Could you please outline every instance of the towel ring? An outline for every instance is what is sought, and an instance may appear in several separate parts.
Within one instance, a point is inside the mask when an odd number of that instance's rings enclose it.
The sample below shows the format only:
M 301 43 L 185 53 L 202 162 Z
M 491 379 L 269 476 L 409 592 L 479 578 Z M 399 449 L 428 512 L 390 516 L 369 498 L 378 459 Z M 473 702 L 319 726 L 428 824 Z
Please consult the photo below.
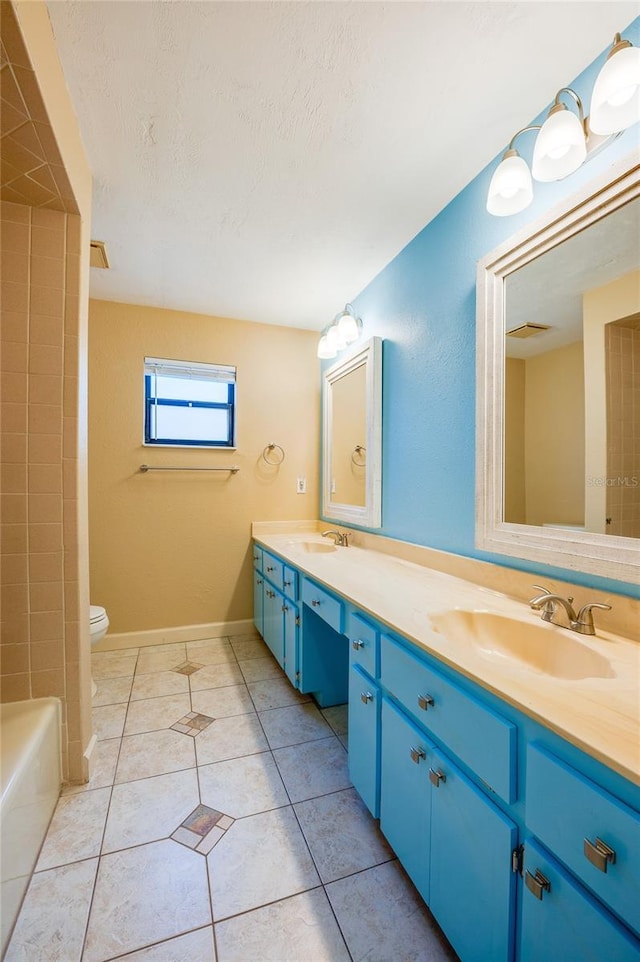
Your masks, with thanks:
M 262 453 L 263 460 L 270 465 L 279 465 L 285 460 L 285 451 L 281 446 L 271 441 L 264 449 Z M 279 458 L 276 453 L 276 460 L 269 459 L 269 454 L 273 454 L 274 451 L 278 451 L 282 454 Z
M 359 466 L 366 466 L 366 447 L 361 445 L 356 445 L 353 452 L 351 456 L 351 460 L 354 465 Z M 363 460 L 356 460 L 356 456 L 361 457 Z

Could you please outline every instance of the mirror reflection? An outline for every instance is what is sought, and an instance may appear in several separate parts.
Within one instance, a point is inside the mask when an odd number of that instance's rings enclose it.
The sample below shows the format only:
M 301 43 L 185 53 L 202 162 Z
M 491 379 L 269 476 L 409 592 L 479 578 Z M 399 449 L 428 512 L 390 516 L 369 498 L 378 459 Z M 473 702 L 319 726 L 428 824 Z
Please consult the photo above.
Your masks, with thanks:
M 625 205 L 509 275 L 505 280 L 504 522 L 555 527 L 640 538 L 640 200 Z
M 323 489 L 322 518 L 374 528 L 381 527 L 381 456 L 382 340 L 377 336 L 357 345 L 323 373 Z
M 366 367 L 364 359 L 361 364 L 333 382 L 332 388 L 331 437 L 330 455 L 331 459 L 331 492 L 332 500 L 347 505 L 365 506 L 366 492 L 365 482 L 366 470 Z

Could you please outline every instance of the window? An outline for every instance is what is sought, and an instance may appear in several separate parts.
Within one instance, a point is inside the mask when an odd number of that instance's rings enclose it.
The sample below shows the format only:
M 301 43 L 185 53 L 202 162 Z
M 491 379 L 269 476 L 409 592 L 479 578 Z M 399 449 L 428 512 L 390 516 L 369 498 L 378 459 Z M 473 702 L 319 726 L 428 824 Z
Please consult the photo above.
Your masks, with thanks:
M 144 444 L 229 448 L 234 446 L 236 367 L 152 358 L 145 358 L 144 373 L 145 401 Z

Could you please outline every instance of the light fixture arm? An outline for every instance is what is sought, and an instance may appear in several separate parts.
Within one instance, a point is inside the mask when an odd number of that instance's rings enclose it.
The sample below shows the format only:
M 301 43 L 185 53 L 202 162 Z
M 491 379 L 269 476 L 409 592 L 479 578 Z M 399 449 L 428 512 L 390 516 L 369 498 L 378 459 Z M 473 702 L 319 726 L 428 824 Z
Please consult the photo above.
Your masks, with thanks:
M 529 125 L 518 130 L 512 137 L 507 150 L 511 151 L 515 149 L 513 145 L 518 137 L 522 134 L 528 131 L 541 129 L 541 125 Z
M 561 93 L 568 93 L 573 99 L 578 109 L 579 119 L 583 127 L 585 127 L 585 118 L 583 106 L 581 99 L 577 93 L 571 88 L 567 87 L 563 87 L 558 90 L 555 96 L 553 105 L 550 112 L 551 113 L 560 107 L 564 108 L 564 106 L 561 102 L 560 97 Z

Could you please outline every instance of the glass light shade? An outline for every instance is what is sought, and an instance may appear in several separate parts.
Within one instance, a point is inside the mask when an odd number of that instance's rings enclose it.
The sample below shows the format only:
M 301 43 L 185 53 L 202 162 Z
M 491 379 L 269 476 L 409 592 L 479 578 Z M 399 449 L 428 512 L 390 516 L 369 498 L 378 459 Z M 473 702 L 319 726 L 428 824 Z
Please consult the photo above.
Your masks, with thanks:
M 343 350 L 346 346 L 346 342 L 340 330 L 338 325 L 334 323 L 329 328 L 327 332 L 327 339 L 330 346 L 333 349 L 337 352 Z
M 346 344 L 351 344 L 357 340 L 360 332 L 358 322 L 355 316 L 347 311 L 343 312 L 338 321 L 338 329 Z
M 508 150 L 494 173 L 489 188 L 486 207 L 489 213 L 498 216 L 505 216 L 517 213 L 525 209 L 531 202 L 533 198 L 533 191 L 531 174 L 527 164 L 518 154 L 516 150 Z
M 596 80 L 592 95 L 589 123 L 590 128 L 595 134 L 609 135 L 626 129 L 640 120 L 640 48 L 626 46 L 612 53 L 602 68 Z
M 577 170 L 586 158 L 586 142 L 584 129 L 577 115 L 563 107 L 562 109 L 552 111 L 542 126 L 536 138 L 532 164 L 532 175 L 537 181 L 546 182 L 562 179 Z
M 326 334 L 323 334 L 320 339 L 317 350 L 317 357 L 321 359 L 331 359 L 335 357 L 338 351 L 330 345 Z

